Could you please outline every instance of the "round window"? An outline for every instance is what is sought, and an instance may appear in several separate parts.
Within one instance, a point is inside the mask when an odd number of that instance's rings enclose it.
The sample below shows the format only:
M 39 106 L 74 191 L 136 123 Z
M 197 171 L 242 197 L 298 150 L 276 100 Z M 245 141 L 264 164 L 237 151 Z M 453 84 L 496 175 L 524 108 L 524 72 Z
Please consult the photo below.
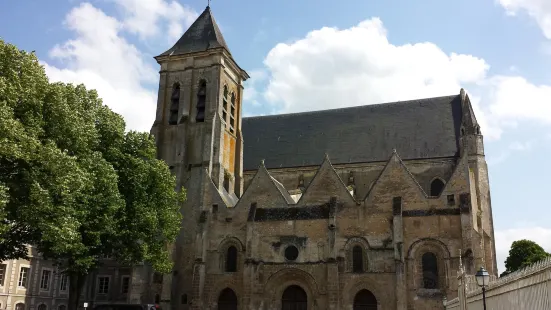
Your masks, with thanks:
M 286 259 L 290 261 L 293 261 L 297 259 L 299 254 L 298 248 L 292 245 L 290 245 L 285 249 L 285 253 L 284 254 Z

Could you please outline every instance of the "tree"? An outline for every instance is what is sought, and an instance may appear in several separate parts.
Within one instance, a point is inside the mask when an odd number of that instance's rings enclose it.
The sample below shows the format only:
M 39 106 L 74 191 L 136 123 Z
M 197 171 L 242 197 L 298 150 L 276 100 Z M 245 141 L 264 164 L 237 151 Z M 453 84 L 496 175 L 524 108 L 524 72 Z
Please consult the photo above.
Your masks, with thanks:
M 544 259 L 551 256 L 551 254 L 547 253 L 543 248 L 536 243 L 529 240 L 524 239 L 522 240 L 514 241 L 511 246 L 508 257 L 505 262 L 506 271 L 505 271 L 499 276 L 504 276 L 515 271 L 519 270 Z
M 149 263 L 155 270 L 166 273 L 172 269 L 167 246 L 175 240 L 181 225 L 179 205 L 185 198 L 185 189 L 176 190 L 176 180 L 165 163 L 157 159 L 154 139 L 148 134 L 125 130 L 124 120 L 102 103 L 96 92 L 84 86 L 49 82 L 35 55 L 18 49 L 0 40 L 0 217 L 0 260 L 27 257 L 27 244 L 32 244 L 47 259 L 54 261 L 69 278 L 70 309 L 76 309 L 86 275 L 99 266 L 102 255 L 110 255 L 122 264 Z

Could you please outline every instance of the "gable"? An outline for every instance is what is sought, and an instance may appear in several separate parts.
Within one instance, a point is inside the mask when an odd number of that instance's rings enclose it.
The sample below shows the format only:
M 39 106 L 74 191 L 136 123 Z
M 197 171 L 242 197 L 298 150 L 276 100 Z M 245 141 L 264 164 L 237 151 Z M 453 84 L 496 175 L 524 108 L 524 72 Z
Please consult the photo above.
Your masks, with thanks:
M 298 203 L 300 205 L 308 205 L 325 203 L 330 200 L 331 197 L 336 197 L 340 201 L 345 201 L 349 203 L 353 203 L 355 202 L 351 195 L 333 167 L 328 157 L 326 157 L 316 174 L 308 186 Z

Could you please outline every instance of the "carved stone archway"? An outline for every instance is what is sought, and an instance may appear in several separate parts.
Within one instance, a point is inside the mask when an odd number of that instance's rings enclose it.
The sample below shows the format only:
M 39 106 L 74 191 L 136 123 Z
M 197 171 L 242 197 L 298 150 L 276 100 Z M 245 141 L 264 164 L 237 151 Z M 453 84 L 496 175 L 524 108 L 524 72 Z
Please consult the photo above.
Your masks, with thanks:
M 366 290 L 373 294 L 377 302 L 377 310 L 388 309 L 392 309 L 393 304 L 389 294 L 393 294 L 393 292 L 386 292 L 375 282 L 369 279 L 365 278 L 361 279 L 349 281 L 345 286 L 342 291 L 342 309 L 350 310 L 354 310 L 354 301 L 358 293 L 364 290 Z
M 265 285 L 263 293 L 264 297 L 263 306 L 259 309 L 272 310 L 282 310 L 282 301 L 283 295 L 286 289 L 292 286 L 299 286 L 306 294 L 308 303 L 307 304 L 307 310 L 317 310 L 317 300 L 319 299 L 320 291 L 317 283 L 313 277 L 308 273 L 302 270 L 294 268 L 280 270 L 271 276 L 270 276 Z

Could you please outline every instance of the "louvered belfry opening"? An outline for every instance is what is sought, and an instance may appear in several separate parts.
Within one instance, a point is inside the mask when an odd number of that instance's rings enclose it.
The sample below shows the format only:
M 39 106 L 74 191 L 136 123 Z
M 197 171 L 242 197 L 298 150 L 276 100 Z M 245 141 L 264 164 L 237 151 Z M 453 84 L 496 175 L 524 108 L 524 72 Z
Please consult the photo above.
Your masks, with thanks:
M 206 82 L 202 80 L 198 91 L 197 100 L 197 106 L 196 122 L 204 122 L 205 118 L 206 97 Z
M 172 90 L 171 97 L 170 111 L 169 118 L 169 122 L 168 120 L 169 125 L 176 125 L 178 120 L 177 121 L 179 107 L 180 95 L 180 85 L 177 83 L 175 83 Z

